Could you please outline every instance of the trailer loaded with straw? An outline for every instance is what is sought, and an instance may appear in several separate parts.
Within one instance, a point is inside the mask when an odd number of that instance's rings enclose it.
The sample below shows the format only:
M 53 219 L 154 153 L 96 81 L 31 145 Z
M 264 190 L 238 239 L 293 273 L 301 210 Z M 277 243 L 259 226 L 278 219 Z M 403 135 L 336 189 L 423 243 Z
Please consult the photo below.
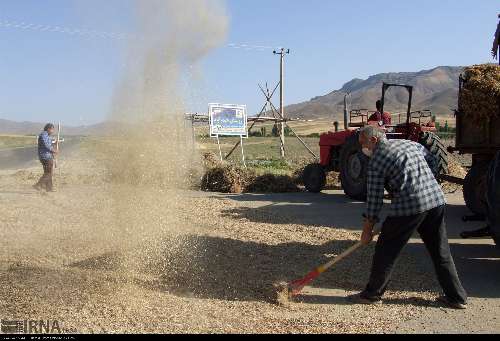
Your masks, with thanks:
M 464 198 L 467 206 L 477 217 L 487 218 L 491 222 L 492 207 L 497 207 L 500 203 L 488 202 L 488 192 L 490 197 L 500 198 L 500 179 L 491 176 L 495 156 L 500 150 L 500 65 L 486 64 L 466 68 L 460 78 L 458 109 L 456 113 L 456 142 L 455 147 L 450 147 L 448 151 L 472 155 L 472 165 L 463 183 Z M 500 243 L 500 228 L 492 223 L 491 231 L 497 243 Z

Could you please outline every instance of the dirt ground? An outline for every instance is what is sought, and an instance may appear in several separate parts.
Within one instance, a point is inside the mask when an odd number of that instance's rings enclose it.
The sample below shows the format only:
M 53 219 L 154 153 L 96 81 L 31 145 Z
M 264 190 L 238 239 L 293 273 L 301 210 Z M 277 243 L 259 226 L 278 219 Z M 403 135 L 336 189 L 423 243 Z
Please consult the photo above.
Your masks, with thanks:
M 395 273 L 384 305 L 375 307 L 349 305 L 344 296 L 363 289 L 368 277 L 373 246 L 354 254 L 322 277 L 299 298 L 285 306 L 279 306 L 269 301 L 269 290 L 274 282 L 297 278 L 351 246 L 359 237 L 359 225 L 363 204 L 349 201 L 336 191 L 314 196 L 306 193 L 275 195 L 218 195 L 192 191 L 173 192 L 155 187 L 118 185 L 107 182 L 105 171 L 89 154 L 75 152 L 61 161 L 56 174 L 57 192 L 44 195 L 30 188 L 42 171 L 35 163 L 21 170 L 0 170 L 0 318 L 9 320 L 42 319 L 59 320 L 63 329 L 86 333 L 297 333 L 499 332 L 500 292 L 499 253 L 489 240 L 462 242 L 455 237 L 463 226 L 459 219 L 464 210 L 458 194 L 450 194 L 449 217 L 453 250 L 464 283 L 471 296 L 469 311 L 451 311 L 434 302 L 439 290 L 423 246 L 416 239 L 406 248 Z

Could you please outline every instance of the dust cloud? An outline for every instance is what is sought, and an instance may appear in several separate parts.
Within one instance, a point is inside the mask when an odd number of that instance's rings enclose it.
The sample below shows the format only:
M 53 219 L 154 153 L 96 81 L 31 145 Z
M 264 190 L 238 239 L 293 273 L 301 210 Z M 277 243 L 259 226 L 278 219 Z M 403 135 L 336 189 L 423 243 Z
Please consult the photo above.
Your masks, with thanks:
M 130 39 L 127 61 L 123 74 L 116 87 L 110 121 L 123 123 L 127 128 L 115 134 L 113 142 L 107 146 L 105 162 L 111 179 L 109 190 L 113 219 L 111 241 L 128 255 L 123 259 L 123 267 L 134 270 L 146 265 L 151 272 L 151 264 L 161 264 L 159 271 L 165 271 L 164 267 L 184 249 L 193 246 L 181 245 L 186 228 L 178 218 L 181 210 L 188 211 L 197 208 L 187 207 L 184 191 L 188 185 L 191 170 L 202 162 L 191 146 L 190 130 L 186 130 L 184 119 L 185 105 L 187 98 L 180 85 L 182 81 L 190 81 L 192 69 L 200 70 L 200 63 L 209 52 L 224 42 L 229 24 L 223 2 L 214 0 L 136 0 L 135 7 L 137 30 Z M 198 71 L 191 82 L 200 76 Z

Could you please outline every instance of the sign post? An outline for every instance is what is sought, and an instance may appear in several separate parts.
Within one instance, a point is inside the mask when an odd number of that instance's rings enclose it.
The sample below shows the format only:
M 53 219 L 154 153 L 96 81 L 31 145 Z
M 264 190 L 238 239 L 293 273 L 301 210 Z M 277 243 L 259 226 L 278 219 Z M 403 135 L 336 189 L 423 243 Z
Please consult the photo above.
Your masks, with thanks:
M 243 142 L 243 136 L 240 137 L 241 144 L 242 158 L 244 167 L 247 168 L 246 163 L 244 151 Z
M 240 137 L 243 163 L 246 166 L 243 144 L 243 139 L 248 138 L 247 121 L 247 114 L 246 105 L 219 104 L 213 103 L 209 105 L 209 113 L 210 133 L 211 137 L 217 139 L 221 161 L 223 161 L 223 159 L 219 136 L 227 136 Z
M 219 151 L 219 155 L 220 155 L 221 162 L 223 162 L 223 158 L 222 153 L 220 142 L 219 135 L 216 136 Z

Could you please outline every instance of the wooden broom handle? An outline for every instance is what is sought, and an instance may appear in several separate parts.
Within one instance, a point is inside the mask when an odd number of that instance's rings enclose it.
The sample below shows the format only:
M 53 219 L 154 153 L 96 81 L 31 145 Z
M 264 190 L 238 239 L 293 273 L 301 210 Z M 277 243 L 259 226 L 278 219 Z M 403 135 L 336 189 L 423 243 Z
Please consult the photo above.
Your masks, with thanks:
M 344 252 L 336 257 L 332 260 L 323 266 L 324 271 L 328 270 L 330 268 L 345 258 L 349 256 L 364 245 L 360 242 L 357 242 L 356 244 L 352 246 Z M 379 235 L 381 231 L 380 228 L 378 228 L 374 230 L 373 235 L 375 237 Z

